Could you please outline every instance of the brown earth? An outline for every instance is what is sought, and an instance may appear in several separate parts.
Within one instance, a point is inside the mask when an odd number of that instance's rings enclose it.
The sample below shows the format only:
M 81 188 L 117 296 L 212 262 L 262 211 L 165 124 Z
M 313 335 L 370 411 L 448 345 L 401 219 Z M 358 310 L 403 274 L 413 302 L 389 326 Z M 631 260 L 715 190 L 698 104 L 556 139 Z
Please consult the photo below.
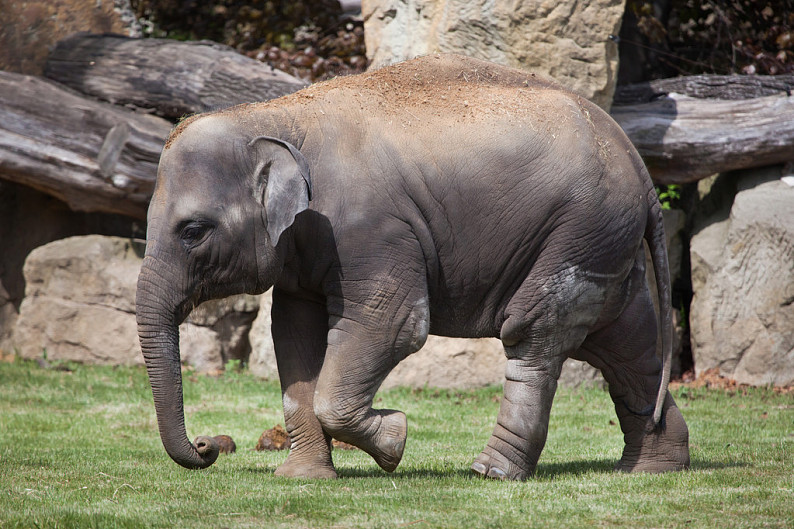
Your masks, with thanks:
M 693 370 L 686 371 L 679 380 L 671 381 L 669 386 L 671 390 L 683 388 L 691 388 L 695 389 L 704 387 L 713 390 L 721 390 L 733 394 L 737 393 L 745 395 L 752 386 L 745 384 L 740 384 L 733 380 L 719 374 L 719 370 L 715 368 L 706 371 L 697 378 Z M 794 394 L 794 386 L 770 386 L 775 393 L 784 394 Z

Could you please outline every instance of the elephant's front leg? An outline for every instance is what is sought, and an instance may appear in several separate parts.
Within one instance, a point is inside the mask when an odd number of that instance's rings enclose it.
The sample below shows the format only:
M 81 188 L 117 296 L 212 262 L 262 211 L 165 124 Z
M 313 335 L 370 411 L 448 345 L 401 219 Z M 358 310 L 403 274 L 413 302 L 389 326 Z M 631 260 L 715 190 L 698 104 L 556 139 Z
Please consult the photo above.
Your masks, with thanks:
M 374 410 L 372 404 L 376 391 L 393 367 L 406 356 L 418 350 L 425 342 L 429 328 L 428 303 L 424 287 L 406 293 L 384 284 L 384 288 L 371 292 L 368 303 L 348 303 L 347 316 L 336 320 L 328 335 L 328 349 L 315 394 L 314 409 L 325 430 L 335 438 L 353 444 L 371 455 L 380 467 L 390 472 L 396 468 L 402 458 L 407 432 L 406 414 L 395 410 Z
M 323 362 L 326 346 L 328 323 L 327 312 L 323 304 L 292 297 L 276 289 L 273 294 L 272 331 L 282 391 L 282 396 L 286 429 L 291 438 L 290 452 L 286 460 L 274 473 L 279 476 L 318 478 L 335 478 L 336 474 L 331 457 L 331 438 L 323 430 L 314 412 L 313 398 L 317 381 Z

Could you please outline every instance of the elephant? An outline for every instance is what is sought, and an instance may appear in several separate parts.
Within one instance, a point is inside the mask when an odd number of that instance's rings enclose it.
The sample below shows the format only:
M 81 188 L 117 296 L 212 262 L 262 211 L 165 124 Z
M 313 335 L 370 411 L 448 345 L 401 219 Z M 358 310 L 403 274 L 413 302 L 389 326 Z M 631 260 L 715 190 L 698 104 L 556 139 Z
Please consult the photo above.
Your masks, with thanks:
M 470 468 L 487 479 L 523 480 L 533 475 L 546 440 L 550 410 L 564 360 L 584 360 L 602 371 L 626 442 L 617 470 L 659 472 L 689 467 L 688 428 L 668 389 L 672 336 L 670 284 L 661 208 L 646 166 L 620 127 L 599 107 L 541 76 L 454 54 L 432 54 L 361 74 L 335 78 L 272 101 L 245 104 L 189 117 L 174 127 L 164 146 L 147 218 L 147 245 L 137 285 L 136 306 L 139 340 L 150 380 L 161 439 L 169 457 L 186 468 L 205 468 L 215 461 L 219 448 L 210 436 L 188 441 L 184 418 L 178 326 L 204 300 L 242 293 L 259 294 L 273 286 L 272 328 L 286 428 L 292 440 L 290 451 L 275 475 L 309 478 L 337 478 L 331 455 L 331 438 L 358 446 L 387 472 L 395 471 L 404 453 L 408 422 L 403 411 L 373 408 L 374 395 L 391 369 L 424 345 L 428 335 L 500 338 L 506 354 L 504 393 L 492 435 Z M 661 325 L 646 283 L 644 240 L 655 268 Z M 656 355 L 659 325 L 663 355 Z

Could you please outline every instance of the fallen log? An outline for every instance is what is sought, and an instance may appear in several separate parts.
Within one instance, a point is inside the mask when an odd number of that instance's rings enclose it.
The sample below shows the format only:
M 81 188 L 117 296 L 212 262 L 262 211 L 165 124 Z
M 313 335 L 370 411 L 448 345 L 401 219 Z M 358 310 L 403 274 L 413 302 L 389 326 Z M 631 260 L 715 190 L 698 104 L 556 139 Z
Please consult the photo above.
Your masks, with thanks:
M 265 101 L 294 92 L 306 86 L 305 82 L 238 53 L 230 47 L 208 41 L 182 42 L 164 39 L 137 39 L 114 35 L 98 35 L 81 33 L 60 41 L 48 58 L 45 68 L 45 76 L 81 92 L 111 103 L 151 110 L 164 117 L 175 118 L 246 102 Z
M 744 100 L 726 100 L 698 99 L 674 93 L 647 103 L 612 107 L 611 114 L 624 130 L 643 158 L 655 182 L 662 184 L 681 184 L 693 182 L 719 172 L 777 164 L 794 160 L 794 98 L 785 95 L 761 97 Z
M 774 76 L 752 75 L 697 75 L 655 80 L 647 82 L 621 86 L 617 86 L 613 100 L 613 105 L 619 106 L 650 102 L 672 93 L 676 93 L 700 99 L 744 100 L 775 95 L 786 95 L 791 96 L 794 89 L 794 74 Z
M 37 78 L 0 72 L 0 177 L 30 186 L 60 198 L 76 210 L 119 213 L 143 219 L 153 187 L 159 154 L 171 126 L 167 121 L 85 98 L 59 85 Z M 666 184 L 691 182 L 718 172 L 794 161 L 794 97 L 776 96 L 760 97 L 741 101 L 697 99 L 672 93 L 648 103 L 614 106 L 611 113 L 638 149 L 656 182 Z M 150 93 L 141 84 L 135 95 L 136 105 L 161 98 L 163 93 L 176 93 L 171 77 L 163 75 L 160 82 L 149 85 Z M 220 105 L 229 104 L 225 92 L 215 96 Z M 152 74 L 142 72 L 135 75 L 149 78 Z
M 172 124 L 159 117 L 137 113 L 105 103 L 90 100 L 56 84 L 40 78 L 0 71 L 0 178 L 23 184 L 55 196 L 77 211 L 118 213 L 141 219 L 145 218 L 149 199 L 153 190 L 159 156 Z

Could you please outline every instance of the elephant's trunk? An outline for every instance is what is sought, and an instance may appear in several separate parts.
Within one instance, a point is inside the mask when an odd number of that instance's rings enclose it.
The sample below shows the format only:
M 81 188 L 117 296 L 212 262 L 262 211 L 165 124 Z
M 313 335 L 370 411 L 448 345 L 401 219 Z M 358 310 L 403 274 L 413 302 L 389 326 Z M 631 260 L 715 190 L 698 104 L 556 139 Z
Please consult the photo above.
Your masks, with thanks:
M 192 469 L 205 468 L 215 462 L 220 450 L 214 439 L 201 436 L 196 438 L 194 447 L 187 438 L 184 417 L 182 382 L 176 307 L 165 300 L 174 299 L 171 294 L 174 288 L 157 270 L 152 258 L 147 256 L 144 261 L 137 285 L 136 308 L 139 338 L 151 385 L 161 440 L 169 456 L 181 466 Z

